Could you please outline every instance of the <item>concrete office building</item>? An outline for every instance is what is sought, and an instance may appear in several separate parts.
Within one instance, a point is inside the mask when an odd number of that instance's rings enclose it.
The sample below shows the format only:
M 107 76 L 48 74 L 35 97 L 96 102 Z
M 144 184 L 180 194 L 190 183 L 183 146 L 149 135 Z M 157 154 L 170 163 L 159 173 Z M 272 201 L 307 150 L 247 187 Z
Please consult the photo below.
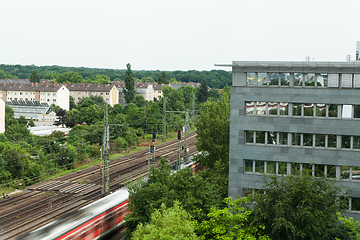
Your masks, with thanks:
M 360 62 L 259 62 L 235 61 L 230 65 L 219 65 L 232 67 L 233 79 L 231 99 L 230 124 L 229 196 L 237 198 L 263 186 L 263 174 L 285 175 L 298 173 L 304 169 L 309 169 L 313 176 L 326 176 L 337 180 L 345 188 L 350 188 L 349 214 L 356 218 L 360 212 Z

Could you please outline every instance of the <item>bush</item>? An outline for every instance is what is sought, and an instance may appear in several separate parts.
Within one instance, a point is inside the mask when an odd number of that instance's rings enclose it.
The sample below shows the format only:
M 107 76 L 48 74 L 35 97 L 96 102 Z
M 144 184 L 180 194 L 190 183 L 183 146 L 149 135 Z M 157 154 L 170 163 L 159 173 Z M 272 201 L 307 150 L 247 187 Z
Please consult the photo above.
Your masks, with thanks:
M 120 137 L 119 136 L 116 140 L 115 138 L 116 149 L 118 150 L 127 149 L 128 147 L 128 143 L 124 138 Z
M 137 135 L 134 132 L 130 131 L 132 132 L 127 132 L 125 136 L 126 137 L 124 137 L 128 144 L 128 145 L 133 146 L 137 144 L 138 139 Z

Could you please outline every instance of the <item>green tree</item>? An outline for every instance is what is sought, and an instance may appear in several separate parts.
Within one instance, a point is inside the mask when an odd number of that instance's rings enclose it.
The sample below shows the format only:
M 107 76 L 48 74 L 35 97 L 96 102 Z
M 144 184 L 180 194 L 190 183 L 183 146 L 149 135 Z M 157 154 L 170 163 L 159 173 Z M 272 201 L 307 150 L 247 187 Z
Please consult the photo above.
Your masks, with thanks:
M 59 75 L 60 74 L 54 71 L 48 71 L 50 72 L 46 72 L 43 77 L 44 79 L 48 79 L 51 80 L 56 79 Z
M 110 78 L 108 76 L 104 75 L 96 75 L 95 79 L 94 79 L 93 83 L 98 84 L 106 84 L 110 83 Z
M 66 72 L 57 76 L 56 81 L 59 83 L 79 83 L 83 82 L 83 78 L 80 74 L 76 72 L 70 71 L 71 72 Z
M 208 97 L 211 98 L 216 99 L 220 99 L 220 92 L 219 94 L 218 90 L 215 89 L 211 89 L 208 93 Z
M 197 89 L 197 93 L 196 93 L 199 104 L 200 103 L 206 102 L 207 98 L 208 100 L 209 95 L 209 91 L 208 86 L 205 79 L 201 83 L 200 87 Z
M 175 201 L 173 208 L 168 208 L 162 203 L 160 210 L 155 210 L 151 215 L 150 222 L 144 225 L 140 224 L 135 231 L 132 238 L 134 240 L 150 240 L 154 239 L 161 240 L 195 240 L 199 239 L 195 234 L 193 225 L 191 221 L 191 216 L 184 210 L 179 206 L 179 202 Z
M 30 77 L 30 82 L 35 83 L 39 83 L 40 81 L 40 79 L 36 70 L 33 70 Z
M 360 225 L 359 221 L 354 221 L 354 219 L 350 217 L 342 216 L 340 212 L 337 213 L 339 221 L 343 224 L 341 224 L 341 228 L 343 228 L 345 232 L 345 235 L 338 239 L 360 239 Z
M 209 179 L 212 183 L 217 185 L 220 193 L 223 198 L 227 197 L 228 191 L 229 145 L 230 117 L 230 96 L 225 93 L 222 96 L 221 100 L 211 101 L 210 100 L 204 103 L 201 107 L 201 111 L 199 116 L 195 121 L 195 126 L 197 129 L 197 137 L 198 141 L 196 145 L 198 150 L 203 152 L 195 158 L 204 166 L 208 166 L 209 170 L 204 172 L 204 177 Z
M 248 209 L 245 206 L 248 200 L 247 198 L 243 198 L 235 200 L 235 201 L 230 198 L 226 198 L 224 201 L 228 207 L 221 209 L 216 209 L 214 206 L 208 214 L 208 219 L 196 224 L 196 231 L 201 238 L 201 239 L 228 240 L 239 239 L 243 239 L 255 240 L 257 239 L 262 240 L 271 239 L 266 235 L 262 234 L 262 230 L 264 229 L 264 226 L 257 226 L 259 227 L 250 226 L 249 217 L 252 211 Z
M 130 63 L 128 63 L 127 66 L 127 68 L 125 76 L 125 88 L 123 89 L 125 101 L 127 104 L 132 102 L 135 96 L 135 82 L 133 77 Z
M 130 213 L 126 216 L 127 233 L 131 233 L 140 222 L 144 224 L 150 220 L 150 216 L 155 210 L 160 208 L 163 203 L 168 206 L 172 206 L 176 200 L 180 202 L 182 207 L 196 220 L 201 221 L 206 218 L 206 215 L 210 210 L 212 206 L 220 206 L 222 200 L 217 190 L 217 186 L 211 183 L 199 175 L 193 176 L 192 170 L 188 168 L 184 169 L 171 176 L 170 165 L 166 160 L 162 159 L 158 168 L 152 168 L 147 181 L 138 181 L 132 185 L 129 186 L 130 199 L 129 204 Z
M 70 96 L 69 99 L 69 105 L 71 111 L 73 109 L 76 108 L 76 105 L 74 97 Z
M 255 206 L 251 216 L 255 225 L 264 225 L 266 233 L 273 239 L 312 239 L 316 240 L 327 239 L 335 239 L 340 233 L 337 212 L 344 210 L 345 206 L 344 201 L 337 200 L 341 191 L 340 187 L 335 185 L 334 181 L 324 178 L 310 176 L 307 172 L 300 175 L 290 175 L 280 179 L 275 176 L 268 178 L 264 186 L 254 197 Z
M 162 84 L 169 84 L 169 80 L 166 73 L 163 71 L 162 70 L 159 74 L 158 79 L 158 83 L 160 84 L 164 83 Z
M 6 79 L 6 77 L 7 77 L 5 72 L 2 70 L 0 70 L 0 79 Z
M 66 110 L 65 110 L 61 108 L 56 112 L 57 119 L 54 123 L 54 125 L 58 126 L 61 125 L 64 127 L 67 121 L 67 117 Z
M 141 108 L 145 107 L 146 103 L 146 101 L 142 95 L 136 95 L 133 101 L 133 103 L 137 105 L 137 106 Z

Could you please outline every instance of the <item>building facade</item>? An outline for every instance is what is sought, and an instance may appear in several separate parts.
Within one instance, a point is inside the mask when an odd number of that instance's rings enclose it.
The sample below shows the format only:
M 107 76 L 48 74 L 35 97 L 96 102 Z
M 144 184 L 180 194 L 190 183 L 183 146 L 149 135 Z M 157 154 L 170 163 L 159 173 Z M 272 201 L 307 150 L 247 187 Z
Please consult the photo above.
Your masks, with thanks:
M 4 133 L 5 131 L 5 103 L 1 98 L 0 100 L 0 133 Z
M 57 83 L 35 84 L 20 84 L 12 83 L 10 84 L 4 83 L 0 85 L 0 95 L 3 100 L 7 102 L 16 101 L 37 101 L 42 104 L 42 103 L 46 103 L 49 105 L 54 104 L 59 106 L 65 110 L 69 110 L 69 90 L 62 84 Z
M 73 97 L 76 104 L 83 98 L 93 96 L 99 96 L 103 98 L 105 102 L 111 105 L 112 106 L 119 103 L 119 99 L 118 90 L 116 86 L 111 84 L 97 84 L 83 83 L 79 83 L 77 84 L 66 84 L 66 86 L 69 90 L 70 92 L 70 96 L 72 96 Z
M 232 66 L 233 76 L 230 116 L 230 148 L 229 171 L 229 196 L 237 198 L 263 186 L 264 182 L 263 174 L 274 174 L 280 176 L 292 174 L 298 174 L 306 168 L 314 176 L 324 176 L 335 179 L 345 189 L 352 189 L 349 193 L 349 214 L 358 219 L 360 210 L 360 62 L 240 62 L 236 61 L 229 65 L 222 66 Z

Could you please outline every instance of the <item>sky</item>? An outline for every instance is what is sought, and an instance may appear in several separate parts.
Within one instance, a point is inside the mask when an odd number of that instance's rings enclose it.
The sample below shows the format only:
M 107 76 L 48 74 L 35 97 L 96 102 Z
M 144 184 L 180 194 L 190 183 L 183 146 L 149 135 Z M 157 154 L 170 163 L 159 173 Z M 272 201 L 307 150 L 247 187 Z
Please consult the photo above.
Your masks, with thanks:
M 288 0 L 166 0 L 63 0 L 59 1 L 41 0 L 0 0 L 0 64 L 13 64 L 45 66 L 50 65 L 120 69 L 125 69 L 127 63 L 131 63 L 133 70 L 193 70 L 230 69 L 214 66 L 214 64 L 228 64 L 234 61 L 304 61 L 308 55 L 314 61 L 345 61 L 347 53 L 355 58 L 356 41 L 360 41 L 360 0 L 304 0 L 300 1 Z

